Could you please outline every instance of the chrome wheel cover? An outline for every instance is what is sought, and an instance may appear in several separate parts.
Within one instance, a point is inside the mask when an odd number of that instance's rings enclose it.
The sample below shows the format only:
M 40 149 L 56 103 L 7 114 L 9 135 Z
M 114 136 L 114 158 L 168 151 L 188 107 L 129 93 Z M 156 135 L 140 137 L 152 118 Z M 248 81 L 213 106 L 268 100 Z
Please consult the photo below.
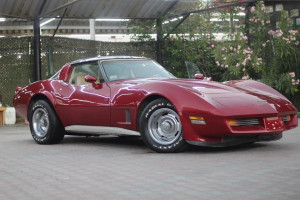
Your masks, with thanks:
M 178 115 L 174 110 L 167 108 L 161 108 L 152 113 L 152 114 L 149 119 L 148 126 L 148 130 L 151 137 L 154 141 L 162 145 L 167 145 L 171 144 L 177 140 L 180 136 L 182 131 L 182 128 L 179 116 Z
M 34 111 L 32 118 L 32 123 L 34 132 L 37 136 L 41 138 L 45 137 L 48 131 L 49 127 L 49 118 L 48 114 L 44 109 L 40 108 L 38 108 L 38 109 Z

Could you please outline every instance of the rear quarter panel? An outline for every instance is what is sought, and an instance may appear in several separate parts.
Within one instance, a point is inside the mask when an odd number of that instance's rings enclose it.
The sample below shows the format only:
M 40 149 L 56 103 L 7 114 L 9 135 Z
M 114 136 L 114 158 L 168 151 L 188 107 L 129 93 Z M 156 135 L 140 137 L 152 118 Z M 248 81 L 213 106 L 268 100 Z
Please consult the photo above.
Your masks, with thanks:
M 15 94 L 13 101 L 14 106 L 18 114 L 24 118 L 24 119 L 28 120 L 28 111 L 32 98 L 36 96 L 37 95 L 42 95 L 48 99 L 52 104 L 53 105 L 55 104 L 54 97 L 53 98 L 54 89 L 51 85 L 54 80 L 47 80 L 43 81 L 39 81 L 34 83 L 24 88 Z

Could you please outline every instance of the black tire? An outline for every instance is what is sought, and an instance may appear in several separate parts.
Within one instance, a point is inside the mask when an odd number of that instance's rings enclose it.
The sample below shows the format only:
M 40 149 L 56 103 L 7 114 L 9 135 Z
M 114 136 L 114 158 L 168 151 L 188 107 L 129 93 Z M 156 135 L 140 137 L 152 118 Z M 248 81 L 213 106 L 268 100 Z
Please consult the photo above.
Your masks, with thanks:
M 39 100 L 36 102 L 30 107 L 29 112 L 29 118 L 31 134 L 34 140 L 39 144 L 53 144 L 58 143 L 64 138 L 65 132 L 64 128 L 58 118 L 56 114 L 52 108 L 46 101 L 42 100 Z
M 187 143 L 185 141 L 183 137 L 183 133 L 180 119 L 173 105 L 165 99 L 161 98 L 153 101 L 148 104 L 144 109 L 140 117 L 139 122 L 139 127 L 142 138 L 144 142 L 148 147 L 157 152 L 162 153 L 170 153 L 183 151 L 187 147 Z

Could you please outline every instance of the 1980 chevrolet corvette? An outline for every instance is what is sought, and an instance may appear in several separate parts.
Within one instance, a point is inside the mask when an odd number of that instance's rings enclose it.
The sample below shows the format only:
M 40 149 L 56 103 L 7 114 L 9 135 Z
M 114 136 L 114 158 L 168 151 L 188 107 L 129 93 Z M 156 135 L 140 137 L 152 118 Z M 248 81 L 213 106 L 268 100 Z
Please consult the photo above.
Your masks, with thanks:
M 297 127 L 298 123 L 296 114 L 297 110 L 293 104 L 279 92 L 260 82 L 249 80 L 231 81 L 222 83 L 211 81 L 200 75 L 195 76 L 199 80 L 180 79 L 176 78 L 153 60 L 139 57 L 98 57 L 85 59 L 66 64 L 58 73 L 48 80 L 37 81 L 25 87 L 17 87 L 13 103 L 18 113 L 29 121 L 31 133 L 35 141 L 40 144 L 58 143 L 63 139 L 65 134 L 71 134 L 72 127 L 84 127 L 87 131 L 91 127 L 116 127 L 140 132 L 142 138 L 146 145 L 156 152 L 175 152 L 182 151 L 187 144 L 217 147 L 264 141 L 279 140 L 283 131 Z

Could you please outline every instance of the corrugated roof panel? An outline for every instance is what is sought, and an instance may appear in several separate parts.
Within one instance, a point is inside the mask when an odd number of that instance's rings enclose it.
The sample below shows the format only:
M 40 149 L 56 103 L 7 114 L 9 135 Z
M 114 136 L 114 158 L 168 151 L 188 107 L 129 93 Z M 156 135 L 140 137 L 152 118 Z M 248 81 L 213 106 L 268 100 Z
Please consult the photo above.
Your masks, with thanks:
M 14 11 L 12 11 L 14 3 L 13 2 L 15 1 L 10 1 L 9 0 L 5 1 L 7 3 L 5 3 L 3 12 L 9 11 L 8 12 L 8 14 L 10 15 L 14 15 L 16 14 L 12 12 Z
M 70 8 L 69 6 L 67 10 L 69 11 L 65 14 L 68 14 L 65 16 L 78 16 L 82 17 L 82 11 L 88 12 L 89 12 L 82 8 L 82 4 L 81 2 L 73 4 Z M 81 7 L 82 9 L 82 10 L 81 12 L 80 9 Z
M 15 13 L 21 13 L 22 9 L 24 5 L 24 0 L 20 0 L 18 4 L 13 6 L 12 8 L 12 12 Z
M 133 7 L 135 5 L 135 1 L 130 1 L 126 4 L 129 6 L 124 6 L 124 10 L 123 8 L 122 12 L 119 13 L 119 17 L 122 16 L 128 16 L 129 11 L 130 13 L 131 7 Z
M 60 2 L 62 3 L 60 3 L 58 5 L 58 2 L 54 0 L 55 1 L 48 0 L 46 3 L 43 13 L 47 13 L 45 12 L 52 10 L 56 8 L 60 5 L 65 3 L 65 1 L 64 0 Z
M 100 17 L 103 18 L 106 16 L 111 16 L 109 14 L 113 8 L 115 1 L 110 1 L 106 3 L 105 4 L 103 12 L 101 12 Z
M 155 7 L 155 3 L 152 1 L 146 1 L 145 4 L 142 5 L 141 8 L 140 7 L 136 15 L 140 16 L 141 17 L 147 16 L 148 18 L 150 15 L 146 13 L 150 11 L 148 10 L 151 10 L 154 5 Z
M 36 8 L 33 12 L 33 17 L 38 16 L 40 14 L 45 12 L 46 10 L 47 12 L 48 7 L 46 5 L 44 6 L 43 7 L 44 1 L 38 1 L 36 5 Z
M 92 1 L 88 4 L 83 4 L 81 11 L 81 15 L 84 16 L 86 12 L 86 14 L 88 18 L 92 18 L 96 15 L 93 15 L 96 13 L 94 13 L 97 7 L 99 6 L 98 1 Z M 87 14 L 86 11 L 86 10 L 88 10 Z M 99 8 L 101 8 L 100 6 Z M 97 11 L 96 12 L 97 14 Z
M 162 12 L 161 7 L 162 6 L 168 4 L 166 5 L 170 4 L 168 2 L 162 3 L 161 2 L 156 0 L 157 1 L 153 1 L 151 5 L 147 5 L 145 4 L 142 8 L 138 14 L 141 13 L 142 13 L 141 15 L 145 17 L 150 17 L 157 16 L 157 14 Z
M 13 16 L 19 16 L 23 18 L 33 18 L 37 15 L 40 10 L 43 3 L 46 2 L 42 11 L 41 16 L 49 18 L 51 17 L 55 17 L 62 14 L 65 8 L 64 5 L 69 5 L 65 17 L 68 18 L 78 18 L 76 19 L 85 18 L 148 18 L 157 17 L 158 13 L 164 13 L 175 0 L 78 0 L 80 1 L 72 0 L 4 0 L 0 0 L 0 15 Z M 55 10 L 60 7 L 64 7 L 59 10 Z M 49 15 L 45 16 L 46 12 Z M 56 12 L 50 12 L 54 10 Z
M 140 8 L 141 10 L 141 4 L 144 4 L 145 2 L 144 0 L 142 1 L 137 1 L 137 3 L 132 7 L 130 11 L 127 15 L 131 18 L 136 18 L 134 17 L 139 18 L 140 18 L 142 17 L 137 15 L 137 14 L 139 10 Z
M 29 16 L 30 10 L 32 6 L 32 2 L 28 0 L 26 0 L 22 9 L 20 12 L 20 15 L 23 16 Z
M 28 18 L 33 18 L 37 12 L 37 9 L 41 9 L 39 7 L 40 3 L 38 1 L 34 0 L 27 0 L 27 1 L 29 4 L 29 8 L 27 12 L 23 15 L 23 17 Z M 23 12 L 23 11 L 21 12 L 22 14 Z M 13 0 L 16 1 L 18 0 Z M 24 6 L 23 9 L 24 10 Z
M 115 1 L 113 1 L 111 5 L 107 11 L 107 14 L 105 15 L 111 16 L 113 18 L 118 18 L 123 9 L 122 8 L 126 7 L 128 2 L 128 0 L 125 0 L 121 2 Z
M 99 15 L 98 11 L 99 13 L 98 8 L 102 9 L 101 8 L 102 4 L 103 6 L 102 2 L 98 1 L 96 1 L 94 6 L 91 8 L 90 9 L 91 14 L 90 12 L 90 18 L 95 18 L 95 16 Z M 100 11 L 101 13 L 101 10 Z

